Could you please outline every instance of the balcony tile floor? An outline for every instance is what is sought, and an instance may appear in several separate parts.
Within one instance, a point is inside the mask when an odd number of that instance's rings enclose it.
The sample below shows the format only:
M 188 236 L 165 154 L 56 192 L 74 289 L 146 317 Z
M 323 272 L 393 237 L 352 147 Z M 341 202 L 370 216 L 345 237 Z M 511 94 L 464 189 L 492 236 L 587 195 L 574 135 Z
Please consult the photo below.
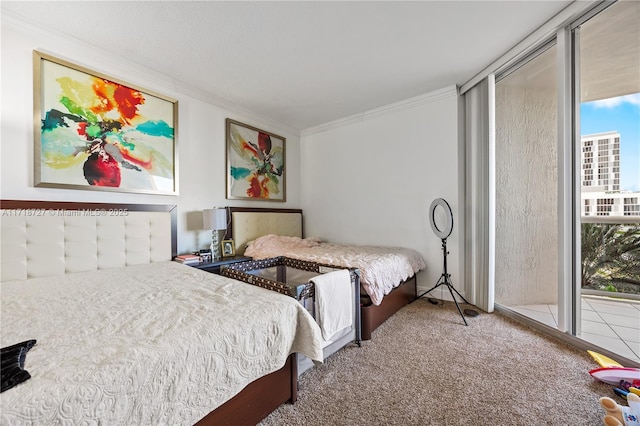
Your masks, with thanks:
M 577 337 L 632 360 L 640 362 L 640 301 L 630 300 L 619 300 L 597 296 L 585 296 L 582 299 L 581 313 L 582 317 L 582 333 Z M 557 324 L 557 305 L 531 305 L 509 306 L 512 310 L 528 317 L 555 328 Z

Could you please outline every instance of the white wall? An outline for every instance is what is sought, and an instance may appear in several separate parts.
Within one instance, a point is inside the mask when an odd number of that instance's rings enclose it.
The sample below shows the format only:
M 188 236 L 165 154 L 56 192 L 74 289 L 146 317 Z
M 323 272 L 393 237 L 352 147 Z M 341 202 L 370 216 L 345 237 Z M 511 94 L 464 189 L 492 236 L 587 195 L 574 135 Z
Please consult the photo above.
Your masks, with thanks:
M 433 234 L 428 217 L 430 204 L 436 198 L 445 198 L 451 206 L 454 216 L 454 230 L 447 242 L 449 251 L 448 266 L 454 286 L 464 294 L 461 269 L 463 262 L 463 206 L 459 203 L 461 176 L 459 146 L 458 97 L 454 86 L 305 131 L 301 138 L 302 194 L 302 206 L 305 212 L 305 236 L 317 236 L 332 242 L 410 247 L 419 251 L 427 262 L 427 271 L 418 275 L 418 286 L 427 289 L 436 283 L 442 272 L 441 240 Z
M 213 95 L 205 94 L 140 65 L 125 61 L 111 53 L 97 49 L 81 41 L 45 31 L 13 18 L 2 16 L 1 67 L 1 89 L 0 198 L 43 200 L 130 203 L 178 204 L 178 251 L 182 253 L 206 247 L 210 244 L 210 231 L 201 231 L 201 209 L 229 205 L 264 206 L 264 203 L 225 200 L 225 119 L 229 117 L 286 137 L 287 171 L 287 202 L 277 204 L 283 207 L 300 207 L 299 132 L 280 124 L 271 122 L 217 101 Z M 179 108 L 178 141 L 178 163 L 179 195 L 174 196 L 122 193 L 86 190 L 34 188 L 33 169 L 34 142 L 33 135 L 33 66 L 32 53 L 34 49 L 42 51 L 138 86 L 178 99 Z

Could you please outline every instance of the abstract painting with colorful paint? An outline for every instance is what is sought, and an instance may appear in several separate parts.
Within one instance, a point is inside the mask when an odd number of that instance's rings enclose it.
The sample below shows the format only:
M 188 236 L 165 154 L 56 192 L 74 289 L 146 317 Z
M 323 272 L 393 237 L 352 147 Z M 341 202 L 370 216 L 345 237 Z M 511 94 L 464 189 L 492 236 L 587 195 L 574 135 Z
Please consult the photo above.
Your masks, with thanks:
M 226 134 L 227 144 L 227 199 L 246 199 L 286 202 L 285 169 L 285 138 L 227 118 Z
M 130 192 L 173 194 L 177 193 L 176 170 L 176 131 L 177 101 L 118 81 L 100 74 L 38 52 L 34 52 L 34 70 L 35 74 L 34 107 L 39 118 L 35 149 L 35 185 L 39 186 L 82 189 L 97 189 Z

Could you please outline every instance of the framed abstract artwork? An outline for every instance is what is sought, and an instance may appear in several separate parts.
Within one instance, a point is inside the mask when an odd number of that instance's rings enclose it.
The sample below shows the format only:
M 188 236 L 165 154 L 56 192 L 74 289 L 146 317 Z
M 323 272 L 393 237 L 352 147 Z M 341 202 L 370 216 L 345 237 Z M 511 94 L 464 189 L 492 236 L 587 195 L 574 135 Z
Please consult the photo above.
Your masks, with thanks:
M 227 118 L 226 122 L 227 166 L 227 179 L 226 186 L 228 199 L 242 199 L 286 202 L 285 145 L 285 138 Z
M 34 185 L 41 187 L 99 190 L 177 195 L 177 100 L 131 85 L 99 73 L 34 50 Z

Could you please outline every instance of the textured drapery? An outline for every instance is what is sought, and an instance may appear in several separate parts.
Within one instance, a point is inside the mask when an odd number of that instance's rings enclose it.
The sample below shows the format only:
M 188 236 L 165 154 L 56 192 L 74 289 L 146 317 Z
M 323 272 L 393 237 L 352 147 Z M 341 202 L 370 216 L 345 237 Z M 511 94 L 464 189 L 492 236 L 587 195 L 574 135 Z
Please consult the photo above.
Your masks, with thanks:
M 495 235 L 495 101 L 494 97 L 495 77 L 491 74 L 465 93 L 465 176 L 465 215 L 467 219 L 465 226 L 465 274 L 467 281 L 468 300 L 479 308 L 491 313 L 494 309 Z

